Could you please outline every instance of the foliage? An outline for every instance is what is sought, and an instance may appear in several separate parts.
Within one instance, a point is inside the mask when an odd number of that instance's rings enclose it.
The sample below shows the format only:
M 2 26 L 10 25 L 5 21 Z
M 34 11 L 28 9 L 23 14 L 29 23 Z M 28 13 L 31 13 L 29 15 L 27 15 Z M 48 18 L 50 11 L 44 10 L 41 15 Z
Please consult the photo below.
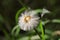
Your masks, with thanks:
M 51 0 L 49 1 L 49 0 L 48 1 L 46 0 L 45 3 L 44 2 L 42 2 L 42 0 L 41 1 L 42 3 L 39 2 L 41 4 L 39 7 L 37 7 L 38 9 L 34 9 L 35 7 L 34 6 L 37 3 L 35 2 L 36 0 L 34 2 L 32 2 L 34 5 L 31 4 L 30 5 L 27 5 L 27 4 L 25 5 L 24 2 L 22 0 L 23 4 L 20 3 L 20 0 L 17 1 L 14 1 L 14 0 L 12 1 L 12 0 L 3 0 L 3 1 L 0 1 L 1 3 L 0 3 L 0 31 L 1 33 L 0 33 L 0 40 L 40 40 L 41 39 L 40 37 L 42 37 L 42 40 L 60 40 L 60 6 L 59 3 L 60 3 L 59 0 Z M 21 12 L 22 13 L 24 10 L 27 9 L 26 5 L 29 6 L 30 8 L 34 9 L 35 12 L 37 12 L 39 14 L 40 17 L 40 14 L 42 13 L 42 10 L 43 8 L 42 7 L 45 7 L 47 9 L 50 10 L 50 13 L 49 14 L 46 14 L 41 18 L 41 20 L 40 20 L 40 24 L 38 25 L 38 28 L 36 28 L 36 30 L 33 30 L 28 32 L 28 31 L 26 32 L 26 31 L 23 31 L 19 28 L 19 26 L 17 25 L 18 24 L 18 18 Z M 43 27 L 45 28 L 43 29 Z M 28 1 L 25 1 L 28 2 Z M 19 4 L 17 5 L 17 4 Z M 18 6 L 18 5 L 20 5 Z M 15 13 L 17 13 L 15 14 Z M 46 33 L 44 34 L 44 33 Z M 41 36 L 39 37 L 39 36 Z M 19 1 L 19 2 L 18 2 Z M 46 1 L 47 1 L 47 2 Z M 10 4 L 11 3 L 11 4 Z M 24 5 L 23 4 L 24 4 Z M 58 4 L 58 5 L 57 4 Z M 31 6 L 30 6 L 31 5 Z M 43 6 L 44 5 L 44 6 Z M 23 6 L 23 7 L 22 6 Z M 33 8 L 32 7 L 33 7 Z

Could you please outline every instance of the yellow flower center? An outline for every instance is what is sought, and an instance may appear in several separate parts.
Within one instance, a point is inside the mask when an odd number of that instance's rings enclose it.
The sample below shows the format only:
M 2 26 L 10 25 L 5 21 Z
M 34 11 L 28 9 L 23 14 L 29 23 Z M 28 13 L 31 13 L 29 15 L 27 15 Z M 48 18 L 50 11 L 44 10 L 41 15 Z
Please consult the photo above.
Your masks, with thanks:
M 26 23 L 32 18 L 30 16 L 26 16 L 24 19 L 24 23 L 25 21 Z

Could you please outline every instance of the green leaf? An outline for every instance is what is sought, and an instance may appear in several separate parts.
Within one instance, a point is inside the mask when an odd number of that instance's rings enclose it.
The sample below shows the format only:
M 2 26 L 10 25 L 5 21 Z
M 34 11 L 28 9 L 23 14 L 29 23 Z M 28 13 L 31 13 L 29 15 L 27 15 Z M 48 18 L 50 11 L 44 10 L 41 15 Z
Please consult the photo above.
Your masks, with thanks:
M 20 31 L 20 27 L 19 27 L 16 29 L 15 36 L 18 36 Z
M 35 11 L 37 13 L 42 13 L 43 10 L 41 9 L 35 9 L 37 10 L 32 10 Z
M 27 8 L 24 7 L 19 10 L 17 12 L 15 17 L 16 23 L 18 22 L 18 18 L 21 13 Z
M 54 20 L 50 20 L 42 21 L 43 26 L 44 25 L 50 22 L 55 23 L 60 23 L 60 19 L 52 19 Z
M 50 22 L 50 20 L 45 20 L 47 21 L 42 21 L 43 26 L 44 25 Z
M 20 27 L 17 25 L 13 28 L 11 33 L 14 34 L 14 31 L 18 28 Z M 17 33 L 16 32 L 16 34 L 17 34 Z
M 8 32 L 3 28 L 2 30 L 4 34 L 4 35 L 6 38 L 6 40 L 8 40 L 10 37 Z
M 41 37 L 42 35 L 42 40 L 45 40 L 45 36 L 43 27 L 41 19 L 40 22 L 39 27 L 42 33 L 42 34 Z
M 55 19 L 51 21 L 54 23 L 60 23 L 60 19 Z
M 23 37 L 16 40 L 28 40 L 28 37 L 24 36 L 26 37 Z
M 0 13 L 0 22 L 4 22 L 4 19 L 2 15 Z

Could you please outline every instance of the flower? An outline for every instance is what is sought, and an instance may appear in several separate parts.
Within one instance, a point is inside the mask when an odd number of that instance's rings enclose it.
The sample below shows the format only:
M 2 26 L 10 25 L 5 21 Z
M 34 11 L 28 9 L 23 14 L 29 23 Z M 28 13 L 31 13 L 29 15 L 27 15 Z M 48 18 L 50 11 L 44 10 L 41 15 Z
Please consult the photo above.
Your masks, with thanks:
M 19 18 L 19 23 L 18 23 L 21 29 L 25 31 L 29 31 L 35 28 L 36 28 L 39 23 L 39 21 L 40 17 L 37 15 L 35 11 L 31 10 L 30 11 L 26 10 L 23 14 L 22 12 L 21 15 Z

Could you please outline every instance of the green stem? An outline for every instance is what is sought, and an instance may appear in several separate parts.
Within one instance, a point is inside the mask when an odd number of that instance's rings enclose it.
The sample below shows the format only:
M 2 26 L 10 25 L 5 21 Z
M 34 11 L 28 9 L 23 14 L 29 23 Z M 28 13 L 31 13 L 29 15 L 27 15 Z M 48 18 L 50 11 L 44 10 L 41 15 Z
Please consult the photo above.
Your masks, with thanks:
M 40 23 L 40 28 L 42 32 L 42 40 L 45 40 L 45 36 L 43 27 L 42 22 L 41 20 Z
M 37 30 L 37 29 L 34 28 L 35 32 L 39 35 L 40 39 L 41 37 L 39 33 Z
M 27 9 L 28 8 L 22 1 L 18 1 L 21 5 Z

